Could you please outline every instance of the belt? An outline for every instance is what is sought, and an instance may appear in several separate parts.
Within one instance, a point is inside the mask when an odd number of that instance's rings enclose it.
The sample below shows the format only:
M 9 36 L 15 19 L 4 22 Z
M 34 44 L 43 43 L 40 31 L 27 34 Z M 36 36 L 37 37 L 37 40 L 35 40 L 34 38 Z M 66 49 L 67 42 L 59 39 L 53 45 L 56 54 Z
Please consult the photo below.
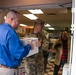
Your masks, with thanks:
M 0 68 L 7 68 L 14 69 L 18 69 L 18 67 L 15 67 L 13 68 L 0 64 Z

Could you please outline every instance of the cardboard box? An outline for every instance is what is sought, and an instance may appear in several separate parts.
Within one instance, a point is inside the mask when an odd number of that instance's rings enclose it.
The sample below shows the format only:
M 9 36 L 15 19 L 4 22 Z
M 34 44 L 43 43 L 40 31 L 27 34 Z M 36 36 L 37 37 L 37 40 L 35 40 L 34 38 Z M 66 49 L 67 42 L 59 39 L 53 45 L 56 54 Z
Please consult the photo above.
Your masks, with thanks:
M 32 50 L 30 50 L 29 54 L 25 57 L 28 57 L 37 53 L 38 53 L 38 48 L 35 43 L 38 39 L 39 38 L 22 38 L 24 39 L 20 39 L 23 45 L 26 46 L 31 39 L 34 45 L 34 49 Z

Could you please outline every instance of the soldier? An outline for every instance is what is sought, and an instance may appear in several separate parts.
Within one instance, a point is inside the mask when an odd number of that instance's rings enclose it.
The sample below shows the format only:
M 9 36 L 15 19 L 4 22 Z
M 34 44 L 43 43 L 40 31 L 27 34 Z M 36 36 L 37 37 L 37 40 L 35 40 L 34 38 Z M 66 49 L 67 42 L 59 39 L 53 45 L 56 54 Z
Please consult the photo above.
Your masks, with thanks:
M 26 59 L 30 72 L 29 75 L 44 75 L 44 63 L 43 50 L 47 50 L 48 48 L 49 42 L 46 38 L 42 30 L 44 26 L 44 22 L 42 20 L 38 19 L 37 19 L 34 25 L 34 29 L 32 34 L 31 32 L 28 36 L 29 37 L 37 37 L 40 42 L 41 42 L 41 46 L 39 48 L 39 53 L 36 54 L 28 57 Z

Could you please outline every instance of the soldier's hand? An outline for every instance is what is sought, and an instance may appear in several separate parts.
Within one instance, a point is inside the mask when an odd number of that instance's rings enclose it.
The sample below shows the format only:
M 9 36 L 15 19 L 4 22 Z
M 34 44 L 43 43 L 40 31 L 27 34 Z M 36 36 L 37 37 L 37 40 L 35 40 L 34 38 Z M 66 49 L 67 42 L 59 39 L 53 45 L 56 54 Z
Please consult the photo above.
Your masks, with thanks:
M 39 40 L 35 42 L 37 47 L 40 47 L 41 46 L 41 42 Z
M 29 43 L 31 46 L 31 50 L 34 49 L 34 45 L 31 39 L 29 42 Z

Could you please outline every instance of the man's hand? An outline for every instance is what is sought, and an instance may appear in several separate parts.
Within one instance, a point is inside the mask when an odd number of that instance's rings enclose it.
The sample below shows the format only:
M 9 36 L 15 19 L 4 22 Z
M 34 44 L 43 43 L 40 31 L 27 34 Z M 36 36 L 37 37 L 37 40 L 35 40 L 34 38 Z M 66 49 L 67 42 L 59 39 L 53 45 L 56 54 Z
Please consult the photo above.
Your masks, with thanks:
M 41 42 L 39 40 L 35 42 L 36 46 L 39 47 L 41 46 Z

